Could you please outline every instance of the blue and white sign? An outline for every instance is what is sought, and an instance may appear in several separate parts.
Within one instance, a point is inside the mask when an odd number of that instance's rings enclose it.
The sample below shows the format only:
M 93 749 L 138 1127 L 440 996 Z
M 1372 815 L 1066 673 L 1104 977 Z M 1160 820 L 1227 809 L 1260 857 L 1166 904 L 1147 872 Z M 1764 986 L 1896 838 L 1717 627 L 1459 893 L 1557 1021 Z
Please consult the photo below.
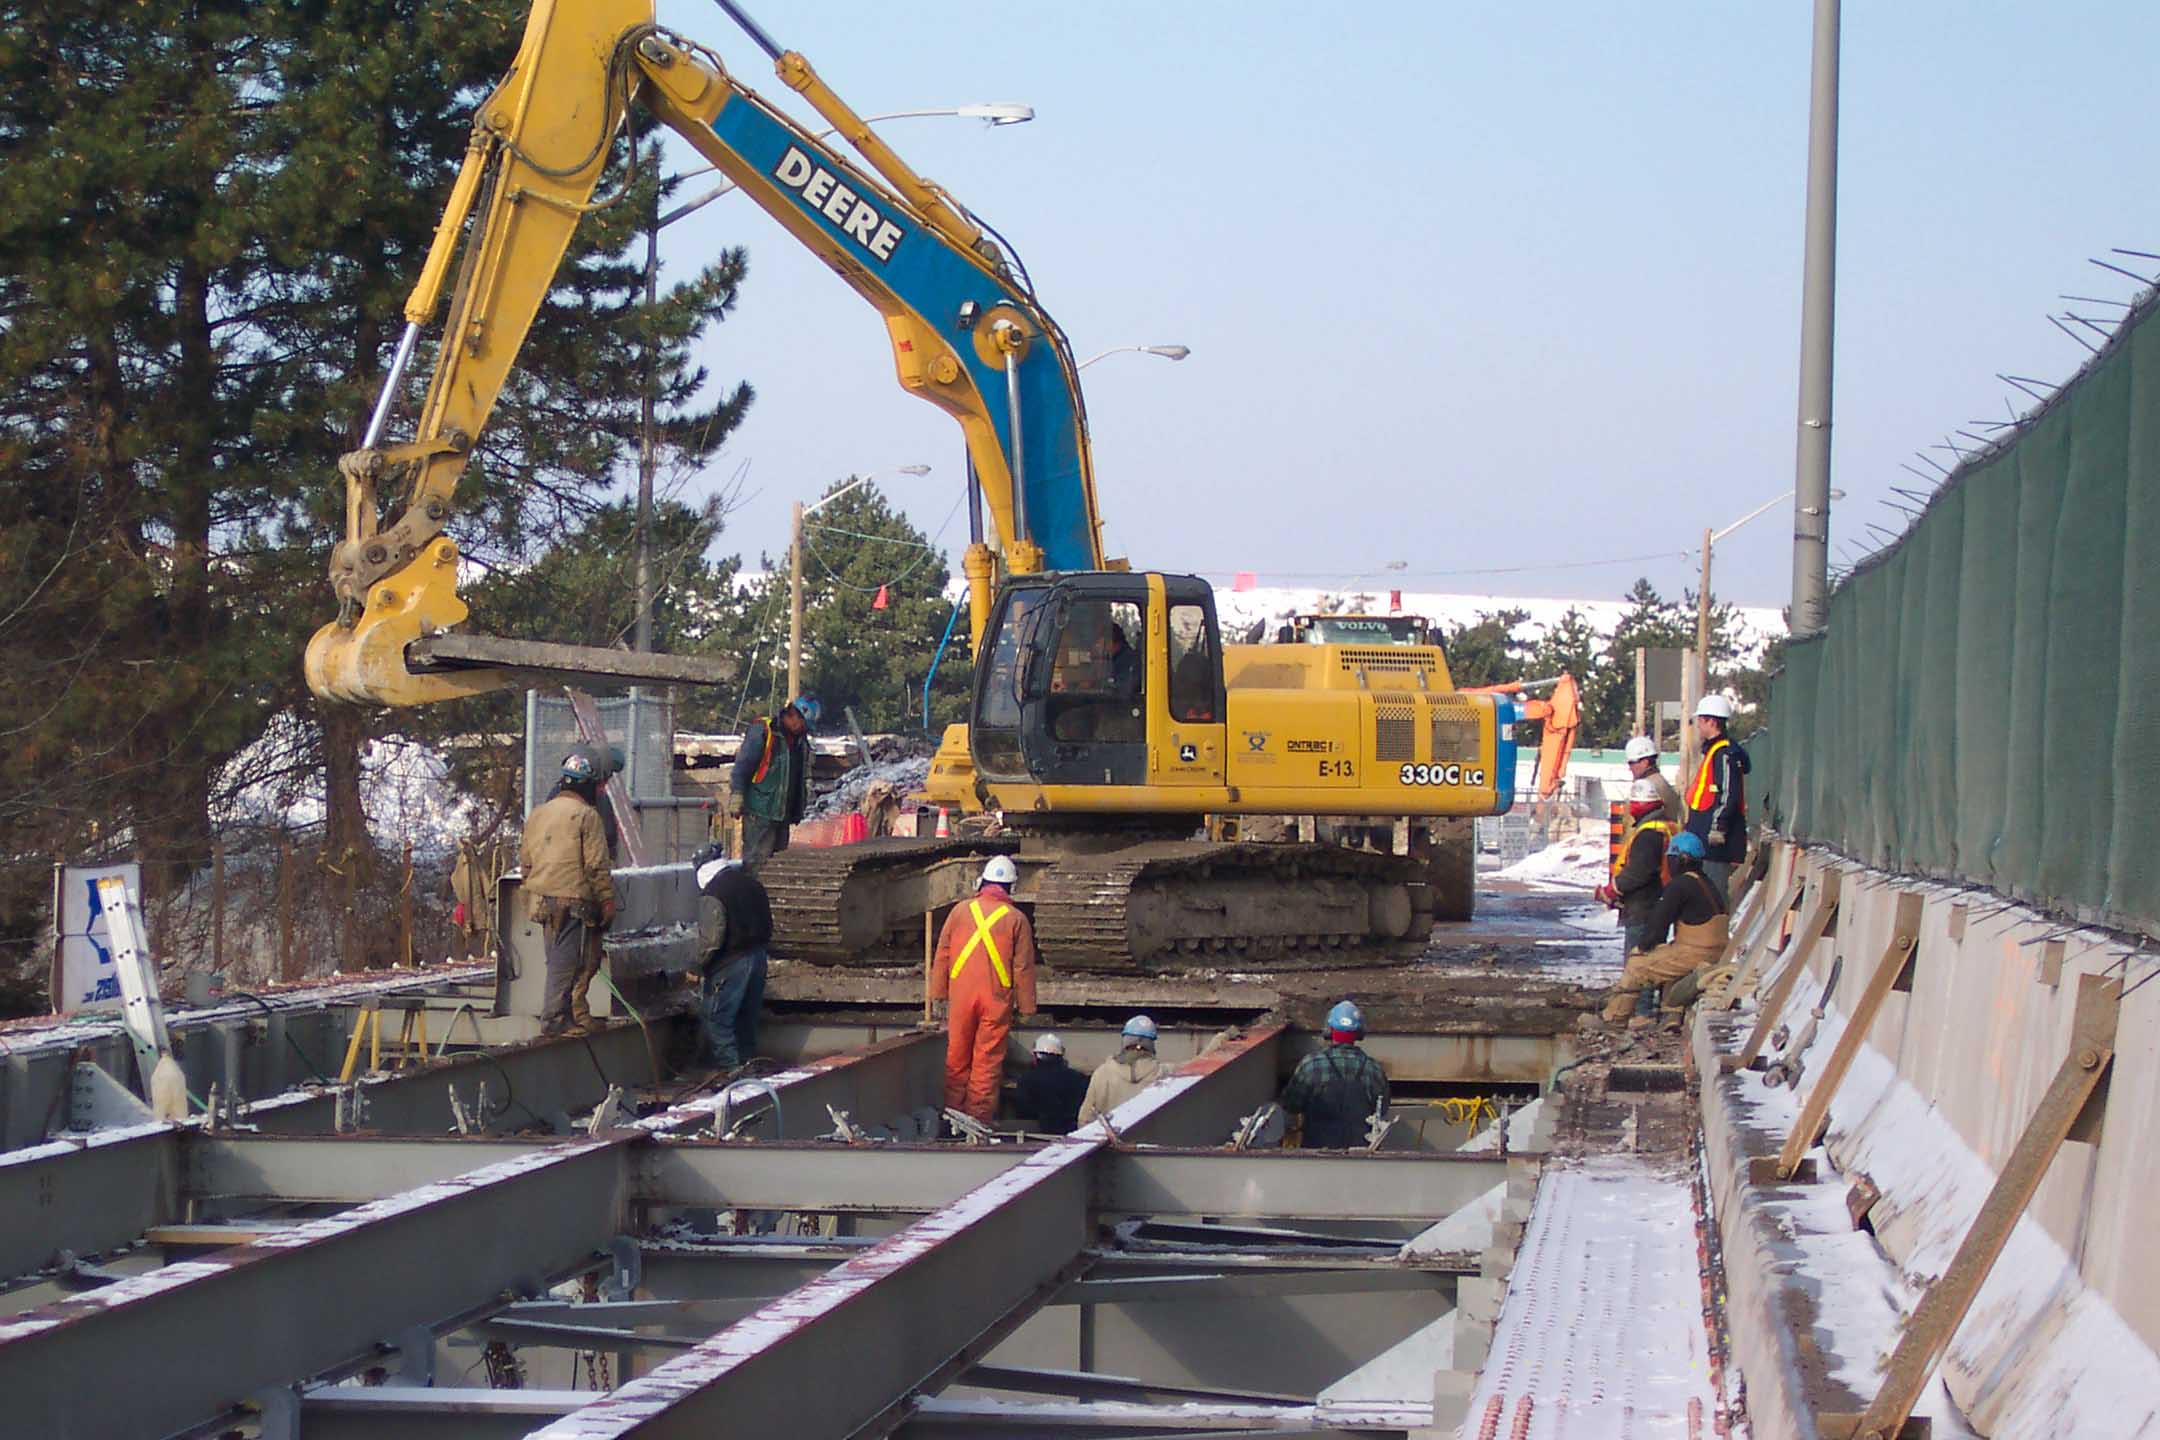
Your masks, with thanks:
M 140 866 L 131 862 L 114 866 L 61 866 L 54 1007 L 57 1014 L 93 1007 L 118 1006 L 123 998 L 97 884 L 101 878 L 119 877 L 133 894 L 141 894 Z

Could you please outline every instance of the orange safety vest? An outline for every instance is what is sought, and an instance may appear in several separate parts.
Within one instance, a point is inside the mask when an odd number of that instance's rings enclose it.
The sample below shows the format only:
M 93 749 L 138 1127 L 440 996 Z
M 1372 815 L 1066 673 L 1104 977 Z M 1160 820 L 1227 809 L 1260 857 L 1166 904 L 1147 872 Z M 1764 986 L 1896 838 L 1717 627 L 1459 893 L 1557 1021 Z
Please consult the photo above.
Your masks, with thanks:
M 1713 779 L 1712 761 L 1720 749 L 1728 747 L 1731 743 L 1728 738 L 1721 736 L 1708 747 L 1703 755 L 1697 775 L 1685 801 L 1687 811 L 1694 812 L 1707 810 L 1718 794 L 1718 788 Z
M 1616 885 L 1621 871 L 1625 866 L 1633 844 L 1640 834 L 1648 830 L 1655 830 L 1665 835 L 1668 841 L 1668 852 L 1661 857 L 1659 877 L 1661 886 L 1671 883 L 1669 841 L 1676 832 L 1676 828 L 1672 823 L 1659 818 L 1650 818 L 1634 826 L 1628 834 L 1611 866 L 1611 881 Z
M 969 900 L 969 910 L 975 925 L 975 932 L 951 965 L 949 979 L 956 980 L 979 944 L 984 948 L 1000 984 L 1009 989 L 1012 985 L 1011 973 L 994 940 L 992 929 L 998 921 L 1011 913 L 1011 906 L 1001 905 L 986 918 L 978 899 Z
M 765 730 L 764 744 L 760 762 L 750 780 L 751 784 L 761 783 L 766 777 L 769 771 L 774 752 L 773 739 L 773 728 L 769 717 L 761 721 Z

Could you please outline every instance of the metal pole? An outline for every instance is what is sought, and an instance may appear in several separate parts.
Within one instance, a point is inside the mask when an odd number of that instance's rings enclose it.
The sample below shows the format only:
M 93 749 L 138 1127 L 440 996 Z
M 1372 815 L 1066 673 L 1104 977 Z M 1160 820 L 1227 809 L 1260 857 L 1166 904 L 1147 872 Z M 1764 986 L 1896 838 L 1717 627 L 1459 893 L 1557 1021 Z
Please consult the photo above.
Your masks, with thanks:
M 418 322 L 408 322 L 394 355 L 391 366 L 359 448 L 368 449 L 376 445 L 384 428 L 399 386 L 410 361 L 420 328 Z
M 1710 617 L 1710 589 L 1714 537 L 1706 527 L 1703 539 L 1700 582 L 1697 605 L 1696 628 L 1696 649 L 1702 672 L 1698 695 L 1707 694 Z
M 651 532 L 656 462 L 654 399 L 654 368 L 650 327 L 656 302 L 658 219 L 649 230 L 644 276 L 645 286 L 644 307 L 650 330 L 644 347 L 641 393 L 639 472 L 636 523 L 636 619 L 634 648 L 640 652 L 652 652 L 654 594 L 651 555 Z
M 981 489 L 971 451 L 967 456 L 966 477 L 966 492 L 970 539 L 971 544 L 982 544 L 985 538 L 983 501 Z
M 1791 632 L 1797 637 L 1820 631 L 1826 620 L 1829 487 L 1831 443 L 1840 0 L 1815 0 L 1805 237 L 1799 426 L 1797 439 Z
M 1019 358 L 1016 351 L 1008 349 L 1004 355 L 1012 452 L 1011 472 L 1015 535 L 1011 539 L 1024 544 L 1032 538 L 1027 514 L 1021 396 L 1018 366 Z
M 1697 704 L 1708 692 L 1709 597 L 1714 536 L 1707 527 L 1703 535 L 1700 581 L 1697 600 L 1695 655 L 1696 678 L 1693 687 L 1693 696 Z M 1699 746 L 1692 713 L 1683 719 L 1683 775 L 1692 775 Z
M 800 500 L 792 504 L 790 560 L 790 638 L 787 699 L 791 701 L 801 693 L 801 658 L 804 612 L 802 588 L 802 551 L 804 532 L 804 508 Z

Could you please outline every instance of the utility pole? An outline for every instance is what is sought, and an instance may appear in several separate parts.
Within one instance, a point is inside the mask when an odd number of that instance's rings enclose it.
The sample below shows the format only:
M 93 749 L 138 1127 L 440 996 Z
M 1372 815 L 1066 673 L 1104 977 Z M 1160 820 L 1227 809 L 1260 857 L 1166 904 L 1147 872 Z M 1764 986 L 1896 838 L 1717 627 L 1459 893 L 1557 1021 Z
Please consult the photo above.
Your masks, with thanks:
M 787 702 L 791 701 L 801 693 L 801 655 L 804 617 L 802 551 L 804 540 L 804 506 L 799 500 L 792 503 L 790 559 L 790 637 Z
M 1697 677 L 1693 690 L 1697 704 L 1708 692 L 1708 656 L 1710 607 L 1711 559 L 1716 536 L 1706 527 L 1703 533 L 1696 619 L 1695 662 Z M 1692 714 L 1682 720 L 1683 777 L 1692 774 L 1698 745 Z
M 1796 469 L 1791 633 L 1796 637 L 1814 634 L 1826 624 L 1829 485 L 1830 478 L 1835 267 L 1840 0 L 1815 0 L 1805 230 L 1801 368 Z

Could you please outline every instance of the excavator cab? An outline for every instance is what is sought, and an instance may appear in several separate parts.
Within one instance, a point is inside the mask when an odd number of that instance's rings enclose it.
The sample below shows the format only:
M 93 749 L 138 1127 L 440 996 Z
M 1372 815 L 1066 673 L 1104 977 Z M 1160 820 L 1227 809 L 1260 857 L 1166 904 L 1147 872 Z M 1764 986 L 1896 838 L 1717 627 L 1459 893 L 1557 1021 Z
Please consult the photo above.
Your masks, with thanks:
M 1120 572 L 1015 576 L 1002 588 L 985 631 L 969 735 L 975 769 L 986 781 L 1053 786 L 1152 786 L 1220 782 L 1224 705 L 1220 641 L 1211 588 L 1198 577 Z

